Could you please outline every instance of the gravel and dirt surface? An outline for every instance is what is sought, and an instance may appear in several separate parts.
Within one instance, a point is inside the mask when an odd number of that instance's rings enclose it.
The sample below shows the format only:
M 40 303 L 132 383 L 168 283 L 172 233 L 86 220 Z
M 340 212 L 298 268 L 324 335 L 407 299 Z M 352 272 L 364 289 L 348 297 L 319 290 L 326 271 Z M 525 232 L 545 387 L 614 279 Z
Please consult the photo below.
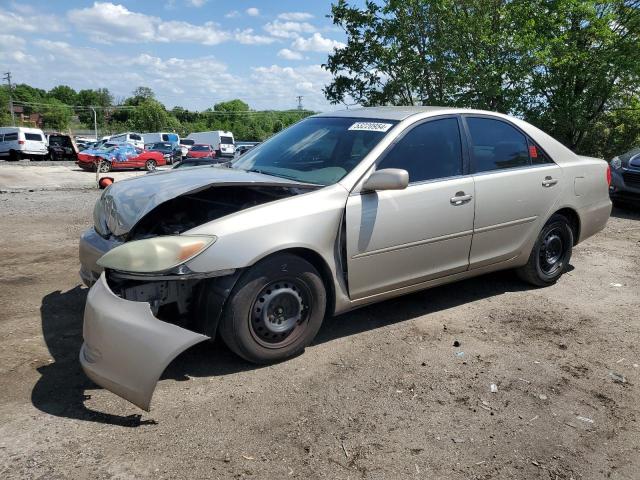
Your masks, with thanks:
M 362 479 L 640 479 L 640 212 L 616 209 L 605 230 L 574 249 L 572 268 L 555 286 L 536 290 L 521 283 L 508 271 L 405 296 L 326 321 L 315 343 L 297 358 L 267 367 L 255 367 L 235 357 L 220 342 L 198 345 L 177 358 L 162 376 L 148 414 L 93 384 L 81 372 L 77 357 L 81 341 L 83 307 L 87 292 L 78 280 L 77 241 L 82 230 L 89 226 L 96 189 L 7 193 L 0 195 L 0 479 L 252 478 Z

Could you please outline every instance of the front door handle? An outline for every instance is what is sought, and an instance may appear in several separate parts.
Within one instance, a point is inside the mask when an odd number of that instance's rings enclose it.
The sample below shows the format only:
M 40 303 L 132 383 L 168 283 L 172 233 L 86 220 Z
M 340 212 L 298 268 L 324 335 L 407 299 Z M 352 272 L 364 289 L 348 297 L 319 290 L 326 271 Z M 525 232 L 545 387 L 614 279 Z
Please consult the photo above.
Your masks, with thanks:
M 546 176 L 542 182 L 542 186 L 545 187 L 550 187 L 557 184 L 559 180 L 555 179 L 554 179 L 550 176 Z
M 468 202 L 473 198 L 472 195 L 465 194 L 465 192 L 461 191 L 460 191 L 455 194 L 455 196 L 450 198 L 450 203 L 455 206 L 463 205 L 464 204 Z

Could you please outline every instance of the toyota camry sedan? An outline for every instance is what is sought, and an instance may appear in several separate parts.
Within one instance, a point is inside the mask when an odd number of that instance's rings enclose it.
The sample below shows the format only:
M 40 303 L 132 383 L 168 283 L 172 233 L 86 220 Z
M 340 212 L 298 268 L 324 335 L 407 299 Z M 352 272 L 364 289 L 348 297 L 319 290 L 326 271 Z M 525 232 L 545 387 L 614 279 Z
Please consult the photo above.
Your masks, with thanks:
M 610 172 L 606 161 L 576 155 L 547 134 L 521 120 L 492 112 L 432 107 L 382 107 L 326 113 L 307 118 L 272 137 L 226 167 L 205 166 L 158 173 L 117 182 L 106 189 L 94 208 L 94 224 L 80 239 L 81 276 L 90 289 L 85 310 L 80 363 L 93 381 L 147 410 L 158 378 L 174 357 L 191 346 L 218 336 L 241 358 L 257 363 L 276 362 L 300 353 L 311 343 L 326 317 L 389 298 L 502 269 L 515 269 L 523 280 L 538 288 L 553 285 L 568 267 L 573 247 L 605 227 L 611 208 L 608 192 Z

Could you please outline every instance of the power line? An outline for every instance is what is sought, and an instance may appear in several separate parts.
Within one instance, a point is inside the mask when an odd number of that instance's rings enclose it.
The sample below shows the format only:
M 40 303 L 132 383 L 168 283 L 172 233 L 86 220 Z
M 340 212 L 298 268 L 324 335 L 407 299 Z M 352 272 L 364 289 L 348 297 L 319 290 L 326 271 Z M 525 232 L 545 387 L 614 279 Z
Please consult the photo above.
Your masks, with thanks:
M 7 81 L 8 82 L 9 90 L 9 103 L 12 120 L 12 125 L 15 126 L 15 116 L 13 103 L 12 94 L 11 72 L 10 71 L 5 73 L 3 79 Z

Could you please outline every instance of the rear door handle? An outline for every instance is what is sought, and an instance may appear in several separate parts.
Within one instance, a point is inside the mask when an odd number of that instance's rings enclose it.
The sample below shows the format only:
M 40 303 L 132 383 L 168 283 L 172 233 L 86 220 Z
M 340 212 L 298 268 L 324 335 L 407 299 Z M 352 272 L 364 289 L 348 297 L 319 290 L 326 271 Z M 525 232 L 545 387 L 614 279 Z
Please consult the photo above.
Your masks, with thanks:
M 462 191 L 455 193 L 455 196 L 450 198 L 450 203 L 455 206 L 463 205 L 464 204 L 468 202 L 473 198 L 472 195 L 470 195 L 466 194 Z
M 542 182 L 542 186 L 546 187 L 550 187 L 557 184 L 558 182 L 558 180 L 553 178 L 549 176 L 547 176 Z

